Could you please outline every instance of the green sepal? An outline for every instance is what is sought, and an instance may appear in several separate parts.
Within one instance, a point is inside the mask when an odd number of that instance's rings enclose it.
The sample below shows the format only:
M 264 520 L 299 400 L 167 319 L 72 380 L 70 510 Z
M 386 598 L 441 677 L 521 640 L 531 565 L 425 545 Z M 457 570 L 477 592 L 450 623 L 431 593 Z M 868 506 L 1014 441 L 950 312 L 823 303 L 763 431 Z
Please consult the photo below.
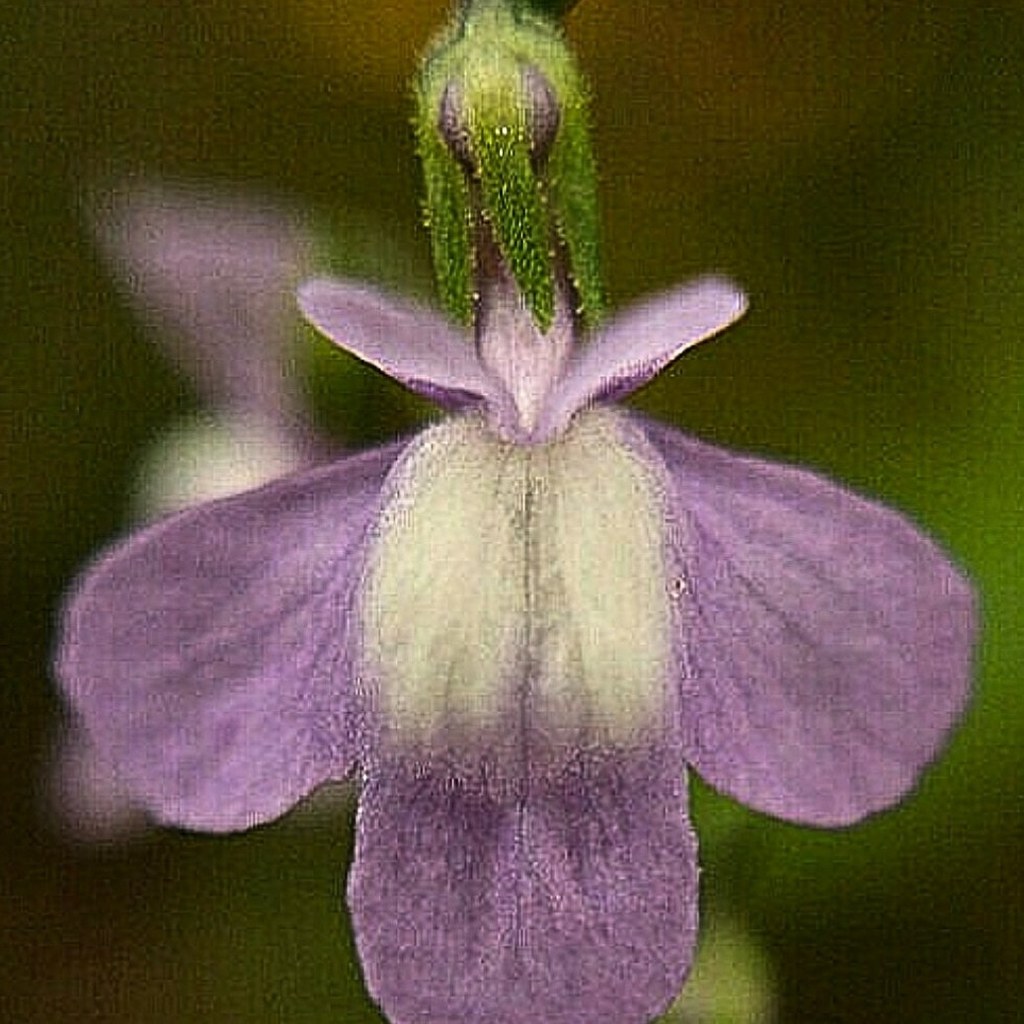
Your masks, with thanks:
M 530 140 L 522 104 L 503 109 L 500 96 L 470 117 L 467 139 L 478 169 L 483 214 L 531 312 L 542 331 L 550 329 L 554 314 L 554 274 L 545 202 L 540 181 L 534 171 L 531 160 Z
M 471 320 L 474 306 L 474 198 L 539 327 L 549 328 L 554 312 L 554 250 L 559 247 L 578 299 L 578 313 L 587 327 L 595 326 L 604 312 L 598 241 L 597 181 L 590 143 L 587 91 L 551 13 L 570 4 L 540 4 L 524 0 L 477 0 L 462 7 L 457 18 L 426 59 L 417 86 L 417 134 L 426 182 L 425 215 L 431 230 L 436 274 L 441 300 L 450 315 L 464 324 Z M 559 127 L 546 162 L 532 159 L 524 76 L 530 69 L 542 74 L 559 106 Z M 454 88 L 472 170 L 461 164 L 440 133 L 440 112 L 447 87 Z
M 437 284 L 441 303 L 452 319 L 468 328 L 472 324 L 474 309 L 474 279 L 473 218 L 469 186 L 462 169 L 452 156 L 436 127 L 421 116 L 418 122 L 418 150 L 424 174 L 426 193 L 424 207 L 426 222 L 431 234 L 431 244 Z
M 555 217 L 558 234 L 569 255 L 570 275 L 577 293 L 580 313 L 587 328 L 594 327 L 604 315 L 605 302 L 599 245 L 599 213 L 597 199 L 597 172 L 590 141 L 590 133 L 586 101 L 581 98 L 574 102 L 565 103 L 562 108 L 560 130 L 550 158 L 548 173 L 550 196 L 549 201 Z

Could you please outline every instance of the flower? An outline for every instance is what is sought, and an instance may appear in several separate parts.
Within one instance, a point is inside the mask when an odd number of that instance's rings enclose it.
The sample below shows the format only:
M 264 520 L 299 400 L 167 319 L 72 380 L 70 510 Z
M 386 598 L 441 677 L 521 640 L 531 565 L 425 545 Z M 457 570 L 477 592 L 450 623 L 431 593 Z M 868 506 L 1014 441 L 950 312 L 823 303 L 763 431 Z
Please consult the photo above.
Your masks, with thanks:
M 243 491 L 325 458 L 331 449 L 306 420 L 294 363 L 300 318 L 294 307 L 294 289 L 312 263 L 313 237 L 303 218 L 273 201 L 196 183 L 123 182 L 116 190 L 95 195 L 86 207 L 87 220 L 122 292 L 163 352 L 196 389 L 205 406 L 202 415 L 179 419 L 148 448 L 136 477 L 131 511 L 142 522 L 202 501 Z M 72 722 L 65 722 L 55 739 L 46 810 L 54 825 L 75 841 L 109 842 L 133 837 L 145 830 L 145 822 L 104 756 Z
M 294 308 L 294 288 L 313 266 L 315 245 L 308 219 L 277 202 L 205 184 L 128 182 L 94 202 L 89 215 L 102 250 L 126 299 L 176 368 L 192 383 L 208 414 L 200 426 L 188 420 L 152 455 L 139 504 L 144 515 L 176 510 L 203 498 L 221 496 L 256 485 L 325 456 L 330 449 L 311 430 L 295 365 L 300 323 Z M 177 469 L 176 481 L 158 472 L 169 467 Z
M 301 305 L 312 322 L 345 348 L 450 410 L 449 416 L 415 436 L 163 519 L 116 547 L 83 576 L 65 611 L 57 668 L 64 693 L 135 798 L 163 823 L 216 832 L 248 828 L 281 815 L 322 782 L 359 770 L 362 783 L 349 899 L 368 988 L 395 1022 L 644 1021 L 665 1007 L 686 977 L 697 928 L 697 843 L 687 819 L 685 767 L 752 807 L 795 822 L 842 826 L 900 800 L 941 746 L 967 698 L 973 619 L 971 589 L 936 546 L 900 515 L 803 470 L 728 453 L 610 404 L 742 313 L 743 297 L 725 281 L 707 278 L 620 315 L 581 348 L 564 297 L 550 332 L 540 333 L 508 274 L 496 273 L 485 295 L 476 346 L 436 315 L 358 285 L 320 279 L 302 287 Z
M 941 551 L 903 517 L 806 471 L 721 451 L 615 405 L 684 351 L 740 317 L 747 301 L 729 281 L 711 277 L 649 301 L 603 326 L 585 91 L 549 16 L 569 4 L 467 0 L 422 67 L 417 124 L 440 295 L 452 318 L 473 329 L 469 337 L 436 314 L 360 285 L 321 278 L 299 289 L 304 315 L 335 343 L 447 410 L 448 416 L 417 435 L 168 517 L 105 554 L 74 587 L 63 616 L 56 671 L 65 695 L 126 792 L 162 823 L 210 831 L 246 829 L 281 815 L 321 784 L 358 771 L 362 783 L 348 899 L 368 988 L 395 1024 L 642 1023 L 669 1005 L 689 970 L 697 929 L 697 843 L 687 817 L 687 765 L 720 790 L 784 820 L 843 826 L 902 799 L 940 748 L 967 701 L 973 631 L 972 589 Z

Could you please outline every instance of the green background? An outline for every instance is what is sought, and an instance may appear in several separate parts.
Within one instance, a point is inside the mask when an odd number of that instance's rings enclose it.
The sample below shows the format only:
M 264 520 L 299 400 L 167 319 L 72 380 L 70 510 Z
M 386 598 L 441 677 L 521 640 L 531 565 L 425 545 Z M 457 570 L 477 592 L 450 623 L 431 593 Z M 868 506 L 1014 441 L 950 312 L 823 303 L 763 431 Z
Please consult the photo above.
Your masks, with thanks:
M 982 590 L 984 623 L 974 707 L 947 754 L 907 805 L 848 832 L 816 832 L 776 823 L 699 792 L 706 912 L 735 919 L 766 953 L 783 1023 L 1016 1021 L 1024 1001 L 1024 530 L 1024 8 L 1018 3 L 731 0 L 585 0 L 569 18 L 570 34 L 594 89 L 609 290 L 616 304 L 707 270 L 727 271 L 750 291 L 753 309 L 739 328 L 687 356 L 635 400 L 642 407 L 710 439 L 814 466 L 905 509 L 951 549 Z M 156 833 L 125 847 L 77 846 L 51 828 L 43 796 L 59 704 L 46 667 L 60 594 L 79 564 L 122 528 L 130 479 L 144 446 L 194 401 L 120 299 L 79 214 L 83 186 L 123 172 L 237 184 L 345 219 L 377 225 L 388 247 L 353 240 L 351 265 L 422 292 L 428 279 L 426 238 L 419 226 L 408 85 L 417 54 L 447 13 L 441 0 L 230 2 L 221 0 L 8 0 L 0 13 L 0 232 L 0 342 L 3 354 L 0 471 L 3 667 L 0 700 L 0 1019 L 15 1021 L 378 1021 L 364 992 L 343 907 L 352 799 L 331 815 L 305 815 L 232 839 Z M 347 374 L 351 412 L 332 415 L 348 441 L 383 437 L 408 418 L 408 405 L 368 374 Z

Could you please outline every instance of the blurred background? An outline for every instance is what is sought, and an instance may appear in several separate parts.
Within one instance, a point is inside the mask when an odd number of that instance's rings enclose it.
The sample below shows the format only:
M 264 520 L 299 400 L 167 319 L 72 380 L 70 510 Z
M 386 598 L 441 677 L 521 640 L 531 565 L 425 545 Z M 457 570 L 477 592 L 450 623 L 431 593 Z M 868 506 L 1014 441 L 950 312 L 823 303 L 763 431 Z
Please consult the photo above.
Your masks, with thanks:
M 730 273 L 750 291 L 753 309 L 739 328 L 688 355 L 635 400 L 638 405 L 710 440 L 814 466 L 909 512 L 953 553 L 981 588 L 985 623 L 973 709 L 948 752 L 905 806 L 846 832 L 819 832 L 776 823 L 698 788 L 695 813 L 703 845 L 705 937 L 696 983 L 671 1014 L 675 1022 L 1016 1022 L 1024 1004 L 1024 346 L 1024 8 L 1016 1 L 874 0 L 583 0 L 567 27 L 595 93 L 595 134 L 602 175 L 607 282 L 616 305 L 709 269 Z M 47 668 L 61 593 L 85 559 L 127 527 L 138 501 L 140 471 L 170 429 L 200 411 L 202 398 L 132 302 L 98 239 L 94 197 L 124 181 L 193 183 L 297 210 L 332 267 L 429 297 L 426 238 L 419 222 L 408 83 L 419 53 L 447 14 L 446 0 L 8 0 L 0 9 L 2 415 L 0 449 L 3 671 L 0 696 L 0 1019 L 15 1022 L 380 1021 L 364 991 L 343 902 L 353 804 L 350 794 L 247 835 L 215 839 L 168 832 L 81 837 L 54 815 L 53 754 L 61 712 Z M 423 408 L 296 328 L 294 352 L 308 413 L 324 434 L 355 447 L 409 428 Z

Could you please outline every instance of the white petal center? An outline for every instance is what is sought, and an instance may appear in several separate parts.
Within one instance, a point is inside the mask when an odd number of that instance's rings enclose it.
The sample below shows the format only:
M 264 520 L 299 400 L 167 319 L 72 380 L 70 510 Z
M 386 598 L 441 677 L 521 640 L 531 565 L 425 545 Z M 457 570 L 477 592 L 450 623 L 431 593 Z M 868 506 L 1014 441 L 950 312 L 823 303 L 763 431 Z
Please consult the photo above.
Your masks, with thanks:
M 665 718 L 669 652 L 670 601 L 665 556 L 663 491 L 655 468 L 623 440 L 621 413 L 594 409 L 580 416 L 562 437 L 544 446 L 514 445 L 496 438 L 476 415 L 452 419 L 423 433 L 396 468 L 369 564 L 362 606 L 367 672 L 385 728 L 398 742 L 431 748 L 498 742 L 528 734 L 548 742 L 632 742 Z

